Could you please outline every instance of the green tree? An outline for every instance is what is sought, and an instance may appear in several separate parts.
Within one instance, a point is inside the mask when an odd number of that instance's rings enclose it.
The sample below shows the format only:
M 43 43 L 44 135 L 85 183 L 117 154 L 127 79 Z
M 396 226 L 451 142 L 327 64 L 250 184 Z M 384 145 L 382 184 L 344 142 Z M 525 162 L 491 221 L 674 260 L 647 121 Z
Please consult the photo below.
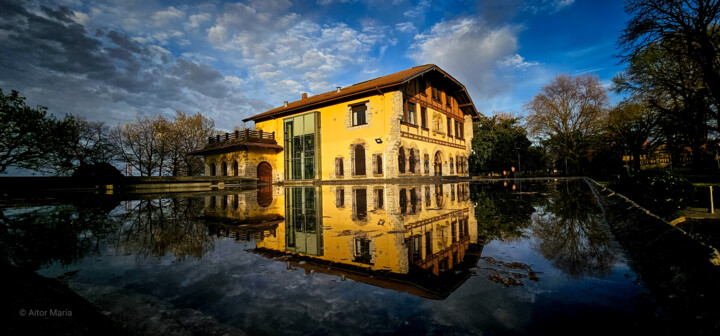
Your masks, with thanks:
M 611 136 L 618 141 L 632 154 L 633 160 L 633 168 L 636 172 L 640 170 L 640 158 L 643 153 L 647 153 L 658 146 L 663 139 L 660 133 L 659 119 L 655 111 L 640 103 L 630 100 L 624 100 L 610 110 L 608 118 L 608 130 Z
M 54 137 L 57 120 L 51 115 L 47 115 L 47 108 L 42 106 L 34 108 L 27 106 L 25 97 L 21 97 L 17 91 L 13 90 L 6 96 L 0 88 L 0 173 L 4 173 L 11 166 L 36 170 L 41 168 L 50 155 L 49 145 L 55 144 Z
M 631 93 L 634 99 L 647 102 L 648 106 L 657 113 L 659 125 L 665 138 L 674 162 L 677 164 L 680 153 L 686 145 L 692 149 L 693 163 L 696 168 L 701 164 L 701 148 L 707 142 L 708 132 L 713 124 L 712 116 L 717 108 L 709 97 L 709 88 L 704 84 L 698 66 L 680 52 L 669 51 L 673 48 L 688 48 L 684 46 L 668 46 L 663 42 L 657 45 L 649 46 L 630 59 L 627 69 L 613 78 L 613 88 L 618 92 Z
M 511 167 L 518 169 L 530 170 L 534 168 L 527 165 L 522 165 L 522 157 L 527 156 L 531 143 L 527 138 L 526 131 L 523 127 L 519 125 L 519 119 L 511 116 L 503 115 L 497 115 L 492 117 L 483 117 L 473 125 L 474 129 L 474 135 L 472 143 L 473 152 L 469 159 L 471 171 L 476 172 L 496 172 L 506 170 L 510 170 Z

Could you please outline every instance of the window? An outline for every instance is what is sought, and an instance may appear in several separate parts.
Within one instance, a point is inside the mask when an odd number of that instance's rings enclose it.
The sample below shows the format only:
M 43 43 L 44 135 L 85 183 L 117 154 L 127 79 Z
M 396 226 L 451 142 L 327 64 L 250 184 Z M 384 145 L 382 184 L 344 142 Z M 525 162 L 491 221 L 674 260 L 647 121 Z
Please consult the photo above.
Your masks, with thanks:
M 442 117 L 438 115 L 437 115 L 433 117 L 435 119 L 433 120 L 434 126 L 434 130 L 439 133 L 442 133 Z
M 431 197 L 430 188 L 429 186 L 425 186 L 425 202 L 426 208 L 431 206 Z
M 407 197 L 406 188 L 405 190 L 404 188 L 399 190 L 399 209 L 401 214 L 405 214 L 407 211 Z
M 371 263 L 370 244 L 370 240 L 365 238 L 360 239 L 355 239 L 354 250 L 354 260 L 352 260 L 356 262 L 369 264 Z
M 336 207 L 344 207 L 344 188 L 340 187 L 336 189 Z
M 454 172 L 454 168 L 455 168 L 454 166 L 453 159 L 451 156 L 449 159 L 449 166 L 450 174 L 453 174 Z
M 239 162 L 235 161 L 233 163 L 233 176 L 239 176 L 239 170 L 238 163 Z
M 382 155 L 380 154 L 374 154 L 373 157 L 373 174 L 379 175 L 383 174 Z
M 433 254 L 432 241 L 432 230 L 431 230 L 425 233 L 425 235 L 426 258 L 431 255 Z
M 436 87 L 432 87 L 432 99 L 438 101 L 440 100 L 440 92 Z
M 451 98 L 451 96 L 447 93 L 445 93 L 445 102 L 447 107 L 452 107 Z
M 429 160 L 429 154 L 424 154 L 424 170 L 425 174 L 429 174 L 429 165 L 430 167 Z
M 460 122 L 458 123 L 459 125 L 457 133 L 459 139 L 464 139 L 464 123 Z
M 352 114 L 352 126 L 354 126 L 363 125 L 367 123 L 366 118 L 367 106 L 364 104 L 359 104 L 361 105 L 357 105 L 351 106 Z
M 418 188 L 413 188 L 409 190 L 410 194 L 410 201 L 411 213 L 416 213 L 421 207 Z
M 220 175 L 223 176 L 227 176 L 227 163 L 225 162 L 223 162 L 221 166 L 221 170 Z
M 384 195 L 383 191 L 385 191 L 381 188 L 378 188 L 374 189 L 374 203 L 375 209 L 382 209 L 384 206 Z
M 421 106 L 420 111 L 421 124 L 422 128 L 428 129 L 427 128 L 427 110 L 426 108 Z
M 354 148 L 354 168 L 353 175 L 365 175 L 366 173 L 365 154 L 365 150 L 363 145 L 358 144 Z
M 423 79 L 418 79 L 418 90 L 421 94 L 426 95 L 427 84 L 425 80 Z
M 412 124 L 416 124 L 416 117 L 415 119 L 416 113 L 416 105 L 413 103 L 407 102 L 406 105 L 406 110 L 404 116 L 404 122 Z
M 422 257 L 421 254 L 421 240 L 422 236 L 412 236 L 414 237 L 410 237 L 407 241 L 410 245 L 409 249 L 410 261 L 411 262 L 420 261 Z
M 344 175 L 344 163 L 342 158 L 340 157 L 335 159 L 335 175 L 339 177 L 345 176 Z
M 452 133 L 452 119 L 449 117 L 447 117 L 447 133 L 448 137 L 450 137 Z
M 456 170 L 458 174 L 461 174 L 462 172 L 462 167 L 461 163 L 462 161 L 462 157 L 458 157 L 456 163 Z
M 216 165 L 213 163 L 211 163 L 209 167 L 210 172 L 210 176 L 216 176 Z
M 403 147 L 400 147 L 398 151 L 398 169 L 399 173 L 405 173 L 405 161 L 406 163 L 405 155 L 405 151 Z
M 415 173 L 415 150 L 412 150 L 411 148 L 409 155 L 409 172 L 411 173 Z
M 456 120 L 454 120 L 454 127 L 455 133 L 454 133 L 456 138 L 460 138 L 459 135 L 459 122 Z
M 354 207 L 354 220 L 363 220 L 367 218 L 367 189 L 362 188 L 362 189 L 353 189 Z

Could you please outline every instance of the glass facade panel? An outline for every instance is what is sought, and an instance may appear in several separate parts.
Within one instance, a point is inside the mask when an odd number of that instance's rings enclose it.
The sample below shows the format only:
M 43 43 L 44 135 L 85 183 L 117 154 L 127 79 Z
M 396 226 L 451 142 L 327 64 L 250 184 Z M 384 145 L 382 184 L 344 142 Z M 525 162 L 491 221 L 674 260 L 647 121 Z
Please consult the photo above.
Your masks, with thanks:
M 317 113 L 315 112 L 299 116 L 284 119 L 285 127 L 285 158 L 286 166 L 285 179 L 292 180 L 316 179 L 318 171 L 316 155 L 318 143 L 317 139 L 318 131 Z
M 286 241 L 287 250 L 309 255 L 319 256 L 323 254 L 322 226 L 318 223 L 319 219 L 318 214 L 319 213 L 318 190 L 313 187 L 293 187 L 285 189 L 286 199 Z

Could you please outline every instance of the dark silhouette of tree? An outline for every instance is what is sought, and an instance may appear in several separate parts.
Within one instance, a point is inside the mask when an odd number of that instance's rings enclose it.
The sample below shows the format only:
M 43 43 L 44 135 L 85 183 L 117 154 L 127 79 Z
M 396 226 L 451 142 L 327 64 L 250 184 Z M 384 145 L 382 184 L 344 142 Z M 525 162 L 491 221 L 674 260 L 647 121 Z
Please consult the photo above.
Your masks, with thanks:
M 720 59 L 718 55 L 720 51 L 720 27 L 718 23 L 720 16 L 720 0 L 692 0 L 678 1 L 656 0 L 628 0 L 625 7 L 626 12 L 632 16 L 619 40 L 619 44 L 623 51 L 623 60 L 630 63 L 647 49 L 660 47 L 667 54 L 685 59 L 691 67 L 697 69 L 699 76 L 704 83 L 708 90 L 708 96 L 712 97 L 715 105 L 720 104 Z M 714 117 L 717 121 L 717 108 Z
M 34 108 L 27 106 L 25 97 L 21 97 L 18 92 L 14 90 L 8 95 L 3 94 L 0 88 L 0 173 L 4 173 L 10 166 L 36 170 L 43 166 L 44 162 L 48 159 L 48 155 L 52 153 L 51 148 L 55 142 L 54 137 L 57 120 L 51 115 L 47 116 L 47 108 L 42 106 Z
M 717 108 L 713 104 L 709 94 L 708 87 L 704 84 L 697 66 L 682 53 L 669 51 L 674 48 L 686 48 L 682 46 L 668 46 L 663 42 L 657 45 L 648 46 L 629 60 L 628 68 L 613 78 L 613 87 L 618 92 L 630 92 L 636 100 L 647 102 L 648 106 L 655 111 L 658 117 L 658 122 L 671 153 L 674 162 L 678 164 L 679 153 L 688 145 L 693 151 L 693 163 L 697 169 L 701 162 L 701 148 L 706 142 L 709 130 L 713 128 L 712 117 Z
M 659 118 L 656 112 L 642 104 L 631 100 L 624 100 L 610 110 L 607 127 L 611 136 L 619 141 L 625 148 L 629 150 L 633 158 L 633 168 L 635 172 L 640 171 L 640 158 L 643 153 L 647 153 L 658 146 L 663 139 L 660 131 Z

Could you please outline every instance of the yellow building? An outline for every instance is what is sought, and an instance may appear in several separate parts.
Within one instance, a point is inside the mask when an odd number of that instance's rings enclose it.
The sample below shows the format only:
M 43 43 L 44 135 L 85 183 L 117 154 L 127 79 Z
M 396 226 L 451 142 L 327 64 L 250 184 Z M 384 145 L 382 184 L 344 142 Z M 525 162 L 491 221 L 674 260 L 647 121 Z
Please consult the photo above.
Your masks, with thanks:
M 388 179 L 395 178 L 441 176 L 468 176 L 467 158 L 470 154 L 472 138 L 472 121 L 479 115 L 465 87 L 446 72 L 433 64 L 416 67 L 311 97 L 303 94 L 301 99 L 246 119 L 255 122 L 255 130 L 239 131 L 210 139 L 208 147 L 194 154 L 205 155 L 206 175 L 241 176 L 257 177 L 261 182 Z
M 443 298 L 470 276 L 469 269 L 477 264 L 481 248 L 477 240 L 477 222 L 469 195 L 469 182 L 438 184 L 384 184 L 277 187 L 263 191 L 249 191 L 234 195 L 209 196 L 206 200 L 205 214 L 208 221 L 218 223 L 214 232 L 228 236 L 253 237 L 256 242 L 256 253 L 288 262 L 288 267 L 302 268 L 309 271 L 326 273 L 431 298 Z

